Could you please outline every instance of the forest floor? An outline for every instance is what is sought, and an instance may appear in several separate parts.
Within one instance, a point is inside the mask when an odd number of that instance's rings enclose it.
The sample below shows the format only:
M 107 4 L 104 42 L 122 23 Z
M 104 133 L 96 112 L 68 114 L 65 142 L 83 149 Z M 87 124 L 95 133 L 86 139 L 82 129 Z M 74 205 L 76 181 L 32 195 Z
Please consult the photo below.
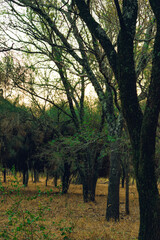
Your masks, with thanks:
M 138 196 L 135 184 L 130 186 L 130 215 L 125 215 L 125 189 L 120 188 L 120 221 L 118 222 L 112 221 L 108 223 L 105 219 L 106 205 L 108 184 L 106 179 L 99 179 L 98 182 L 96 192 L 96 202 L 83 203 L 82 192 L 82 186 L 71 184 L 68 193 L 62 196 L 60 187 L 55 188 L 53 185 L 53 180 L 48 180 L 48 186 L 45 188 L 45 179 L 40 178 L 40 182 L 36 183 L 29 181 L 29 185 L 25 189 L 16 179 L 15 181 L 11 180 L 4 184 L 0 184 L 0 200 L 1 204 L 0 213 L 0 239 L 24 240 L 29 239 L 44 239 L 85 240 L 136 240 L 138 235 L 139 225 L 139 217 Z

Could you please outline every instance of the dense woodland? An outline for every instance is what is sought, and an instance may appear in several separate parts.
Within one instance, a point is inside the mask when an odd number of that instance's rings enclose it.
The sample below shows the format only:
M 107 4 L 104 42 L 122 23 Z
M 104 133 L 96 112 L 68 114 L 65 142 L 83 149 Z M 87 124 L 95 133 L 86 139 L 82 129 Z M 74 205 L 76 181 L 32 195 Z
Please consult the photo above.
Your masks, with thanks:
M 49 178 L 54 178 L 55 187 L 59 178 L 62 184 L 62 194 L 67 194 L 70 183 L 83 184 L 83 202 L 94 202 L 97 180 L 102 177 L 109 178 L 107 202 L 105 217 L 107 221 L 114 220 L 119 222 L 119 193 L 120 179 L 126 187 L 126 199 L 125 212 L 129 215 L 129 181 L 135 178 L 139 199 L 140 217 L 139 240 L 160 240 L 160 200 L 158 188 L 158 183 L 160 178 L 159 141 L 160 135 L 159 122 L 160 100 L 160 2 L 156 0 L 113 0 L 71 0 L 54 0 L 1 0 L 0 11 L 0 89 L 0 164 L 4 182 L 6 182 L 6 171 L 13 169 L 23 174 L 23 183 L 26 188 L 30 174 L 34 182 L 38 182 L 40 174 L 44 175 L 46 187 Z

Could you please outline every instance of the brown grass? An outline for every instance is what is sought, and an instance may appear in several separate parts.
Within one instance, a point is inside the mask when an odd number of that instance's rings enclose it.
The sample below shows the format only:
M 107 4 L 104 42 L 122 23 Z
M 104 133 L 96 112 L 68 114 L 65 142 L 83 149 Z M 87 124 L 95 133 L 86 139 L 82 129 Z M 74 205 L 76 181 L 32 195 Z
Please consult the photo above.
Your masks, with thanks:
M 120 188 L 120 221 L 116 222 L 112 221 L 108 223 L 105 219 L 107 192 L 108 185 L 105 179 L 100 179 L 98 182 L 96 192 L 96 203 L 83 203 L 82 192 L 82 185 L 75 185 L 71 184 L 69 190 L 68 194 L 64 195 L 60 194 L 58 189 L 53 187 L 53 180 L 50 180 L 47 187 L 45 187 L 45 180 L 41 178 L 39 183 L 33 183 L 29 180 L 29 186 L 21 189 L 21 197 L 16 197 L 16 192 L 11 194 L 0 195 L 0 200 L 5 200 L 1 203 L 0 220 L 0 228 L 3 232 L 7 225 L 10 232 L 12 232 L 20 222 L 24 220 L 26 215 L 25 211 L 27 210 L 31 213 L 39 216 L 40 215 L 44 221 L 38 221 L 36 222 L 38 226 L 41 224 L 47 228 L 43 231 L 50 232 L 49 234 L 55 233 L 55 238 L 50 239 L 64 239 L 65 236 L 72 240 L 136 240 L 138 235 L 139 221 L 138 196 L 135 185 L 130 186 L 130 214 L 128 217 L 125 213 L 125 189 Z M 20 203 L 14 206 L 13 212 L 19 211 L 21 212 L 18 217 L 18 221 L 14 226 L 8 226 L 8 217 L 6 210 L 13 207 L 13 203 L 19 201 L 17 200 L 21 199 Z M 45 239 L 40 237 L 41 233 L 37 231 L 33 234 L 33 238 L 25 237 L 22 231 L 17 235 L 17 239 Z M 32 200 L 28 200 L 25 198 L 33 196 L 38 193 L 37 187 L 41 190 L 40 196 Z M 2 185 L 8 187 L 7 193 L 11 187 L 9 182 Z M 45 192 L 50 191 L 51 188 L 54 191 L 48 196 Z M 34 225 L 37 228 L 34 223 L 29 226 L 33 232 Z M 71 233 L 66 232 L 71 226 Z M 63 231 L 65 235 L 61 235 Z

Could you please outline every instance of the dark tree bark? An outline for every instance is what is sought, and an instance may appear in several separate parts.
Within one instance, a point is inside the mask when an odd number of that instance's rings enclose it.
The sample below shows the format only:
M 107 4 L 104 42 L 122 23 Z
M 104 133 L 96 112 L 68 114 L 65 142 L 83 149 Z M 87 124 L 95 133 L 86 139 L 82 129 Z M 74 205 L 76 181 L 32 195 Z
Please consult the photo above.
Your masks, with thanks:
M 128 166 L 126 166 L 126 187 L 125 202 L 125 211 L 128 216 L 129 214 L 129 175 Z
M 65 162 L 64 165 L 64 169 L 62 177 L 62 194 L 66 194 L 68 190 L 70 182 L 70 178 L 71 174 L 70 170 L 71 166 L 68 162 Z
M 33 171 L 34 171 L 32 167 L 31 172 L 31 177 L 33 183 L 34 181 L 34 175 Z
M 98 177 L 98 173 L 96 169 L 96 172 L 92 173 L 89 171 L 83 175 L 82 183 L 83 187 L 83 198 L 84 202 L 88 202 L 92 201 L 93 202 L 95 201 L 95 197 L 96 185 Z
M 109 181 L 108 194 L 107 203 L 106 218 L 108 221 L 112 218 L 116 220 L 115 221 L 119 220 L 119 192 L 120 174 L 120 160 L 119 145 L 118 141 L 114 142 L 113 141 L 111 148 L 112 152 L 110 162 L 110 168 Z
M 89 200 L 89 174 L 90 176 L 89 169 L 90 171 L 89 166 L 89 161 L 88 157 L 84 156 L 82 156 L 83 166 L 83 170 L 81 171 L 80 172 L 82 182 L 83 188 L 83 200 L 84 202 L 88 202 Z
M 28 185 L 29 176 L 28 171 L 28 166 L 26 162 L 24 162 L 23 165 L 22 173 L 23 175 L 23 184 L 26 188 Z M 24 156 L 25 156 L 25 155 L 24 154 Z
M 91 160 L 89 155 L 83 154 L 84 155 L 79 157 L 81 157 L 81 161 L 83 161 L 83 169 L 79 169 L 79 173 L 81 178 L 81 180 L 83 187 L 83 200 L 84 202 L 95 201 L 95 191 L 96 183 L 93 183 L 97 181 L 95 180 L 94 182 L 94 176 L 93 169 L 92 170 L 90 167 L 90 160 Z M 93 165 L 92 167 L 93 168 Z
M 97 184 L 99 165 L 98 158 L 100 154 L 99 148 L 97 151 L 95 147 L 96 146 L 90 146 L 82 153 L 78 153 L 77 155 L 77 159 L 78 171 L 80 176 L 81 182 L 83 186 L 83 198 L 84 202 L 90 202 L 90 201 L 94 202 L 95 200 L 96 182 Z M 81 162 L 81 166 L 80 167 L 79 162 Z
M 47 186 L 48 181 L 49 177 L 48 170 L 46 172 L 46 177 L 45 186 Z
M 122 188 L 124 188 L 125 178 L 125 170 L 124 165 L 120 164 L 122 165 Z
M 136 78 L 134 57 L 133 50 L 133 42 L 135 34 L 138 5 L 137 0 L 133 0 L 123 1 L 122 11 L 116 5 L 120 24 L 120 32 L 118 38 L 118 52 L 117 55 L 112 45 L 105 32 L 97 22 L 93 18 L 84 0 L 75 0 L 76 4 L 79 9 L 81 18 L 85 21 L 92 34 L 98 39 L 104 50 L 118 82 L 123 113 L 126 120 L 133 150 L 133 160 L 139 196 L 140 214 L 140 221 L 139 240 L 160 240 L 160 203 L 159 196 L 155 174 L 154 153 L 155 155 L 155 141 L 157 124 L 160 107 L 160 47 L 160 1 L 156 0 L 150 0 L 150 3 L 155 15 L 157 23 L 157 32 L 155 40 L 153 56 L 152 74 L 146 107 L 144 114 L 142 112 L 138 100 L 136 88 Z
M 35 168 L 34 170 L 34 183 L 39 182 L 39 174 L 37 170 Z
M 54 174 L 54 186 L 57 187 L 57 185 L 58 175 L 56 171 Z
M 106 92 L 106 98 L 105 105 L 103 105 L 107 107 L 104 108 L 106 120 L 108 127 L 108 133 L 109 137 L 113 138 L 112 142 L 110 144 L 110 166 L 109 179 L 108 194 L 107 201 L 106 218 L 109 222 L 110 219 L 115 219 L 115 221 L 119 221 L 119 193 L 120 173 L 120 160 L 119 145 L 119 141 L 118 139 L 121 135 L 123 122 L 122 119 L 121 114 L 120 112 L 119 116 L 117 120 L 114 113 L 114 107 L 112 89 L 108 86 L 107 85 Z
M 29 169 L 25 168 L 23 170 L 23 184 L 26 188 L 28 185 L 28 178 L 29 180 L 28 170 Z
M 96 185 L 98 177 L 98 170 L 93 167 L 92 169 L 88 169 L 88 172 L 85 172 L 86 175 L 84 176 L 83 187 L 83 196 L 84 202 L 88 202 L 92 201 L 93 202 L 95 201 L 95 197 Z
M 2 172 L 3 172 L 3 182 L 6 183 L 6 168 L 4 168 Z
M 23 185 L 25 185 L 25 175 L 26 171 L 24 169 L 23 171 Z
M 114 142 L 111 143 L 110 150 L 111 151 L 110 158 L 110 168 L 109 177 L 108 196 L 107 201 L 106 218 L 109 222 L 110 219 L 114 219 L 115 221 L 119 221 L 119 194 L 120 174 L 120 161 L 121 155 L 119 149 L 120 140 L 119 142 L 118 138 L 120 138 L 122 132 L 123 120 L 120 112 L 117 122 L 115 120 L 115 125 L 114 134 L 110 135 L 113 137 L 114 141 Z
M 90 180 L 89 185 L 90 185 L 89 190 L 89 201 L 90 201 L 94 202 L 95 200 L 96 186 L 98 177 L 97 174 L 97 169 L 96 172 L 95 172 Z

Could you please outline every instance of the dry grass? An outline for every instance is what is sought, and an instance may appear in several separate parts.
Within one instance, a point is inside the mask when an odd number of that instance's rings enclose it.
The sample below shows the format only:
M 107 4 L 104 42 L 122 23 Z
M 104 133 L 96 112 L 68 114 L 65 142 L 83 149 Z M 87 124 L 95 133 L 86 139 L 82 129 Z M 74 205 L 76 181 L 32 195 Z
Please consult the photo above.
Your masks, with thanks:
M 10 231 L 25 218 L 26 211 L 28 211 L 36 216 L 41 216 L 44 221 L 36 221 L 38 225 L 42 224 L 47 228 L 43 231 L 49 232 L 50 236 L 53 232 L 55 235 L 54 239 L 89 240 L 129 240 L 137 239 L 138 233 L 139 221 L 138 197 L 135 185 L 130 186 L 130 214 L 128 217 L 125 213 L 125 190 L 121 188 L 120 191 L 120 222 L 107 222 L 105 219 L 107 192 L 108 185 L 105 183 L 106 179 L 101 179 L 98 181 L 96 193 L 96 203 L 83 203 L 82 194 L 82 185 L 75 185 L 71 184 L 69 190 L 68 194 L 64 195 L 59 194 L 59 190 L 53 187 L 53 181 L 50 180 L 47 187 L 45 187 L 45 180 L 41 178 L 39 183 L 35 184 L 30 181 L 28 187 L 21 189 L 21 197 L 15 197 L 16 192 L 9 195 L 0 196 L 4 200 L 1 204 L 0 219 L 0 228 L 2 232 L 8 225 L 8 215 L 6 215 L 6 210 L 12 208 L 14 203 L 19 198 L 21 201 L 16 205 L 12 211 L 20 210 L 22 214 L 19 214 L 17 224 L 8 227 L 9 231 Z M 18 235 L 17 239 L 45 239 L 40 237 L 41 232 L 36 231 L 31 238 L 24 237 L 22 233 Z M 27 200 L 27 197 L 35 196 L 38 193 L 37 186 L 40 190 L 40 196 L 32 200 Z M 8 190 L 12 187 L 7 182 Z M 34 223 L 29 226 L 33 229 Z M 51 188 L 53 193 L 49 193 Z M 69 234 L 69 229 L 71 230 Z

